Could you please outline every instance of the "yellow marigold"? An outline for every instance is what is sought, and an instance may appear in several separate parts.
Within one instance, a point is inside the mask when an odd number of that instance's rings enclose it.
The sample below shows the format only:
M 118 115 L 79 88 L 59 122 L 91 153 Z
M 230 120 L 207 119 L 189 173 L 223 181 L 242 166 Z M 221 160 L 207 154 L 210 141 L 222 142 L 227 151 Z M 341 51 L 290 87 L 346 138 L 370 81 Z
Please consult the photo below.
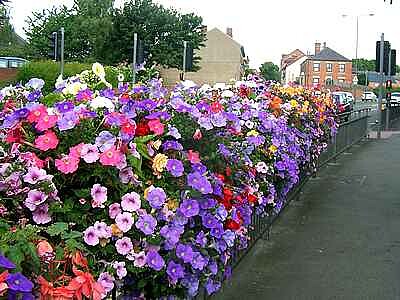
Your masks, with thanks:
M 293 99 L 293 100 L 290 101 L 290 105 L 294 108 L 297 107 L 298 103 L 297 101 Z
M 257 136 L 260 134 L 255 130 L 254 129 L 250 131 L 247 133 L 247 136 Z
M 277 151 L 277 147 L 275 145 L 271 145 L 268 149 L 271 153 L 275 153 Z
M 153 161 L 153 165 L 152 166 L 153 170 L 159 172 L 159 173 L 163 172 L 163 171 L 166 166 L 168 158 L 166 155 L 162 154 L 158 154 L 154 157 Z

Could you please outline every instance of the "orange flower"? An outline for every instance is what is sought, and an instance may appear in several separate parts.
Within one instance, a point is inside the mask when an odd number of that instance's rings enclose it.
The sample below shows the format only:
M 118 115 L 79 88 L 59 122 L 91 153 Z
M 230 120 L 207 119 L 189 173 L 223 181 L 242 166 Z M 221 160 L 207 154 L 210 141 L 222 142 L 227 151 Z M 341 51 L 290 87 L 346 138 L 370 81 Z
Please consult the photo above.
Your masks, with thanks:
M 270 108 L 273 110 L 279 110 L 282 102 L 282 99 L 278 98 L 280 97 L 274 96 L 271 102 L 270 103 Z
M 53 249 L 52 247 L 47 241 L 43 240 L 44 241 L 40 241 L 37 245 L 37 252 L 40 257 L 42 257 L 46 255 L 46 254 L 50 254 L 53 253 Z

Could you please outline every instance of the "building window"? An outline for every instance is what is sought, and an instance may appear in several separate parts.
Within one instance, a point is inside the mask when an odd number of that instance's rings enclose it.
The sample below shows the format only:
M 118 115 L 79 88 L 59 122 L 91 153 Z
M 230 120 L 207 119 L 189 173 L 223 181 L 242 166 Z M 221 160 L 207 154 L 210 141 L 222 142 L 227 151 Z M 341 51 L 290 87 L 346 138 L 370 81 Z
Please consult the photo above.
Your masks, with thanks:
M 314 63 L 313 66 L 313 71 L 315 72 L 319 72 L 320 70 L 320 64 L 318 63 Z
M 339 72 L 341 73 L 345 73 L 345 64 L 339 64 Z
M 313 84 L 319 84 L 319 82 L 320 78 L 318 77 L 313 77 Z
M 340 83 L 345 83 L 345 79 L 341 78 L 339 78 L 338 81 Z
M 326 66 L 327 72 L 332 72 L 332 63 L 327 63 Z
M 325 84 L 328 85 L 333 85 L 333 80 L 331 76 L 327 76 L 329 77 L 326 77 Z

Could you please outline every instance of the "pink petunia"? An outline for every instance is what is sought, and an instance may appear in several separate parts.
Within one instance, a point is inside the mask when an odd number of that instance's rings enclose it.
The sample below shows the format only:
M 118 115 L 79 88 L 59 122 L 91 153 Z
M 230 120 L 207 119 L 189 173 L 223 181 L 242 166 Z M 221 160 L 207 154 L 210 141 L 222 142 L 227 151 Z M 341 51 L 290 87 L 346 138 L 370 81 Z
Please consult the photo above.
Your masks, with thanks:
M 55 126 L 56 122 L 57 124 L 58 117 L 54 115 L 49 115 L 46 113 L 42 113 L 38 119 L 37 124 L 36 122 L 35 128 L 40 131 L 44 131 L 49 129 Z
M 164 131 L 164 124 L 163 124 L 157 119 L 156 119 L 148 122 L 148 125 L 151 131 L 155 133 L 157 135 L 162 135 Z
M 138 210 L 141 206 L 141 202 L 140 195 L 135 192 L 131 192 L 131 193 L 126 194 L 120 199 L 122 199 L 121 204 L 122 208 L 124 211 L 133 212 Z
M 104 207 L 104 202 L 106 202 L 107 198 L 107 188 L 102 186 L 99 184 L 94 184 L 91 190 L 91 195 L 93 200 L 92 203 L 92 207 L 96 208 L 97 207 Z
M 58 170 L 63 173 L 66 174 L 74 173 L 78 168 L 79 164 L 79 159 L 73 156 L 69 155 L 65 155 L 60 159 L 56 159 L 55 161 L 55 165 Z
M 86 144 L 84 144 L 81 150 L 81 156 L 86 163 L 92 163 L 96 162 L 99 158 L 100 157 L 98 149 L 96 145 Z
M 30 112 L 27 118 L 30 123 L 38 122 L 40 118 L 44 115 L 47 115 L 47 111 L 45 106 L 43 105 L 39 105 L 36 107 Z
M 200 157 L 198 152 L 191 150 L 189 150 L 187 155 L 188 159 L 191 163 L 196 164 L 201 162 Z
M 35 142 L 35 146 L 39 149 L 43 151 L 46 151 L 50 149 L 56 149 L 59 142 L 59 141 L 55 133 L 51 131 L 46 131 L 46 133 L 36 138 Z
M 112 146 L 109 148 L 104 152 L 100 155 L 100 161 L 102 165 L 109 166 L 117 166 L 118 164 L 121 160 L 121 155 L 120 151 L 116 150 L 116 146 Z
M 69 155 L 77 158 L 80 159 L 82 154 L 83 147 L 85 144 L 83 143 L 81 143 L 77 145 L 70 148 Z

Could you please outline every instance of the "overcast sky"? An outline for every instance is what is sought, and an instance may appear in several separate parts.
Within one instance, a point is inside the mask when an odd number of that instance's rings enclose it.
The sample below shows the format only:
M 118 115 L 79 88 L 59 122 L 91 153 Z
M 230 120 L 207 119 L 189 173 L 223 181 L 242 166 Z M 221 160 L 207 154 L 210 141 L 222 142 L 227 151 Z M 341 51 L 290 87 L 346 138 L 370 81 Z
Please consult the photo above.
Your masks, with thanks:
M 390 41 L 393 48 L 400 48 L 400 27 L 399 23 L 400 11 L 400 0 L 393 0 L 394 4 L 390 5 L 382 0 L 250 0 L 244 1 L 236 0 L 155 0 L 168 7 L 172 6 L 184 13 L 193 12 L 203 17 L 204 23 L 210 29 L 217 27 L 224 31 L 229 27 L 233 27 L 233 37 L 244 46 L 252 67 L 257 67 L 265 61 L 272 61 L 279 65 L 281 55 L 298 48 L 304 52 L 313 51 L 315 41 L 326 42 L 328 46 L 345 56 L 349 58 L 355 57 L 356 39 L 356 16 L 374 13 L 374 17 L 361 16 L 359 20 L 359 57 L 371 59 L 375 57 L 375 41 L 379 39 L 381 32 L 385 32 L 385 39 Z M 61 4 L 71 5 L 72 0 L 12 0 L 11 7 L 12 21 L 18 33 L 23 36 L 24 20 L 35 10 L 40 10 Z M 120 5 L 124 0 L 117 0 L 115 4 Z M 343 18 L 343 13 L 351 17 Z

